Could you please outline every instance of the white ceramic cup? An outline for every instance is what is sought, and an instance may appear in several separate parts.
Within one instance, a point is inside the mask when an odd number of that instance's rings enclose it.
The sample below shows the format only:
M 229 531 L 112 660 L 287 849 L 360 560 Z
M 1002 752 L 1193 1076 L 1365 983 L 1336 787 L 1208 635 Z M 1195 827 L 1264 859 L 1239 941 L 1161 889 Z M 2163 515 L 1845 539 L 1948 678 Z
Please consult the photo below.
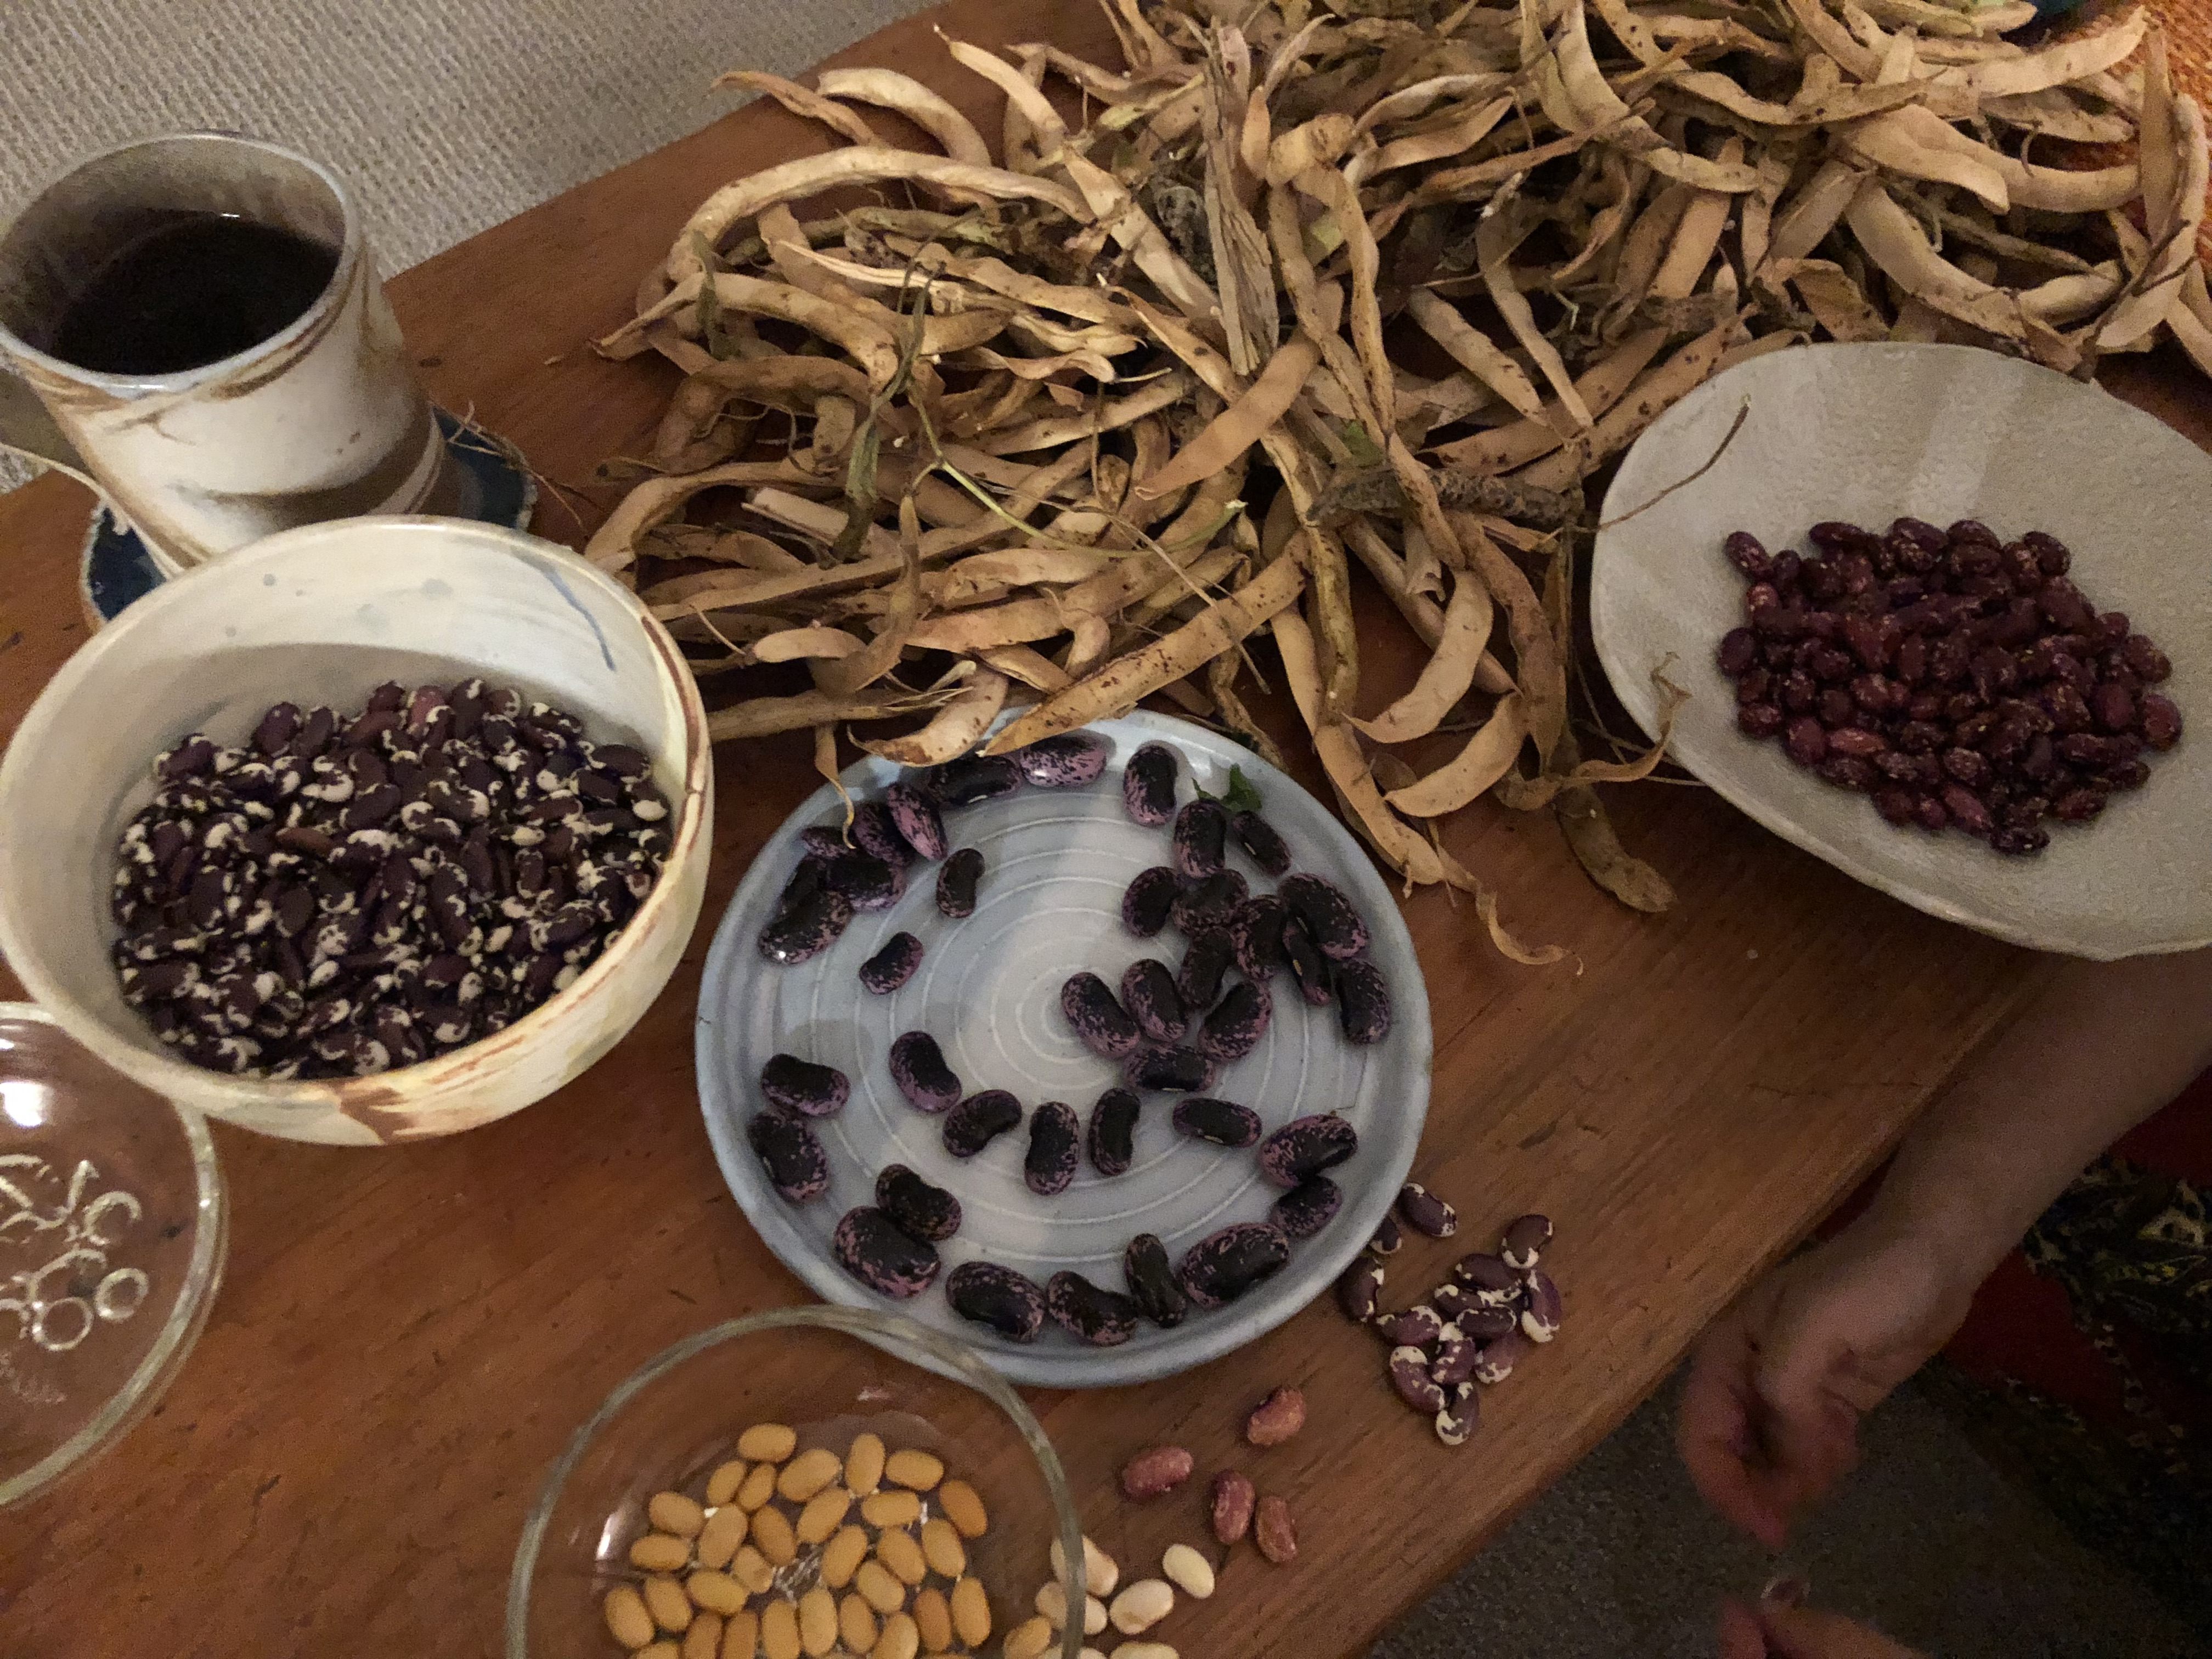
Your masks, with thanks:
M 143 538 L 157 566 L 170 575 L 283 529 L 352 515 L 454 511 L 458 489 L 433 414 L 374 271 L 356 210 L 339 179 L 321 165 L 261 140 L 205 131 L 138 140 L 82 161 L 31 200 L 0 233 L 0 445 L 70 471 L 93 486 Z M 173 215 L 194 212 L 235 216 L 289 231 L 338 251 L 335 274 L 306 313 L 254 346 L 203 367 L 149 375 L 95 372 L 50 354 L 64 313 L 106 261 Z

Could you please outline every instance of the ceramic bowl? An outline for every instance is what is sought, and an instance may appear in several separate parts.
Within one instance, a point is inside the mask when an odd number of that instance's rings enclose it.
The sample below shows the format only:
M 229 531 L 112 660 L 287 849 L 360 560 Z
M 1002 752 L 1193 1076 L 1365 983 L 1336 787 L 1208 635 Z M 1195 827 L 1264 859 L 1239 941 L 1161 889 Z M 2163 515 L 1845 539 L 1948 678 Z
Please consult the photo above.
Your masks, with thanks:
M 368 518 L 304 527 L 272 537 L 165 583 L 103 629 L 58 672 L 26 717 L 0 766 L 0 947 L 35 998 L 71 1036 L 110 1065 L 167 1098 L 271 1135 L 314 1141 L 372 1145 L 456 1133 L 520 1109 L 579 1075 L 628 1032 L 666 982 L 696 923 L 706 876 L 712 812 L 710 754 L 700 697 L 673 642 L 626 589 L 562 548 L 495 526 L 430 518 Z M 196 729 L 234 743 L 278 700 L 356 707 L 379 682 L 450 683 L 472 675 L 516 686 L 646 751 L 671 808 L 671 846 L 660 879 L 637 913 L 572 986 L 504 1030 L 420 1064 L 362 1079 L 279 1082 L 209 1071 L 175 1057 L 122 999 L 111 961 L 108 896 L 119 830 L 151 796 L 151 757 L 175 737 Z
M 1012 1626 L 1030 1618 L 1056 1540 L 1067 1562 L 1082 1562 L 1079 1519 L 1052 1442 L 1015 1392 L 963 1347 L 888 1312 L 814 1305 L 772 1310 L 724 1323 L 680 1341 L 648 1360 L 610 1395 L 547 1473 L 518 1544 L 508 1584 L 506 1659 L 624 1659 L 603 1613 L 610 1591 L 642 1583 L 629 1548 L 654 1525 L 647 1512 L 653 1497 L 668 1490 L 710 1504 L 714 1473 L 739 1457 L 738 1438 L 754 1425 L 781 1425 L 796 1432 L 796 1456 L 818 1448 L 844 1457 L 860 1434 L 873 1433 L 889 1450 L 917 1449 L 939 1457 L 945 1478 L 965 1480 L 984 1504 L 988 1528 L 963 1540 L 964 1575 L 978 1580 L 989 1602 L 992 1632 L 973 1651 L 996 1653 Z M 749 1607 L 757 1617 L 769 1601 L 793 1601 L 821 1583 L 822 1544 L 802 1543 Z M 1084 1641 L 1079 1620 L 1047 1650 L 1047 1659 L 1076 1659 Z M 952 1582 L 934 1566 L 921 1588 L 949 1595 Z M 935 1489 L 920 1494 L 925 1517 L 944 1512 Z M 855 1499 L 842 1522 L 874 1530 Z M 795 1520 L 801 1505 L 779 1498 L 772 1505 Z
M 1796 348 L 1750 360 L 1668 410 L 1630 452 L 1606 498 L 1591 569 L 1591 623 L 1600 659 L 1628 712 L 1649 732 L 1656 728 L 1656 669 L 1692 693 L 1674 724 L 1672 756 L 1715 791 L 1767 827 L 1870 886 L 1936 915 L 2025 946 L 2103 960 L 2212 944 L 2212 585 L 2203 576 L 2203 543 L 2212 518 L 2212 458 L 2170 427 L 2099 389 L 2036 366 L 1968 347 L 1876 343 Z M 2171 655 L 2169 693 L 2195 726 L 2172 752 L 2152 757 L 2150 781 L 2084 826 L 2050 823 L 2051 846 L 2036 857 L 2002 857 L 1966 835 L 1897 828 L 1879 818 L 1867 796 L 1832 787 L 1736 728 L 1735 690 L 1714 661 L 1718 641 L 1743 619 L 1744 580 L 1721 552 L 1728 532 L 1748 530 L 1771 550 L 1808 548 L 1806 530 L 1826 519 L 1881 528 L 1907 514 L 1939 525 L 1978 518 L 2008 540 L 2039 528 L 2072 549 L 2072 576 L 2099 611 L 2123 611 Z M 1741 411 L 1742 427 L 1702 474 Z

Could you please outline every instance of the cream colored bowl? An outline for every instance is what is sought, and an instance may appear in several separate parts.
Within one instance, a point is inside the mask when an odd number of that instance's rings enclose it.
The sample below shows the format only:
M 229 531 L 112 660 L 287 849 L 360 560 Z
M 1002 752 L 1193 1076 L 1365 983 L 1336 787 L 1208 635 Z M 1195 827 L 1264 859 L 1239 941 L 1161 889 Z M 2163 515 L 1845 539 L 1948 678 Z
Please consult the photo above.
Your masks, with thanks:
M 35 702 L 0 763 L 0 949 L 40 1004 L 80 1043 L 146 1087 L 178 1102 L 273 1136 L 364 1146 L 456 1133 L 518 1110 L 579 1076 L 630 1030 L 671 976 L 699 915 L 713 819 L 710 751 L 698 692 L 673 642 L 627 590 L 561 547 L 475 521 L 371 517 L 284 532 L 169 581 L 132 605 L 68 660 Z M 473 675 L 517 686 L 647 751 L 672 809 L 672 845 L 659 881 L 632 920 L 572 986 L 504 1030 L 424 1063 L 360 1079 L 278 1082 L 210 1072 L 173 1056 L 123 1000 L 108 954 L 117 931 L 107 904 L 119 830 L 151 795 L 151 757 L 176 737 L 194 729 L 234 742 L 276 701 L 358 707 L 377 683 L 449 683 Z

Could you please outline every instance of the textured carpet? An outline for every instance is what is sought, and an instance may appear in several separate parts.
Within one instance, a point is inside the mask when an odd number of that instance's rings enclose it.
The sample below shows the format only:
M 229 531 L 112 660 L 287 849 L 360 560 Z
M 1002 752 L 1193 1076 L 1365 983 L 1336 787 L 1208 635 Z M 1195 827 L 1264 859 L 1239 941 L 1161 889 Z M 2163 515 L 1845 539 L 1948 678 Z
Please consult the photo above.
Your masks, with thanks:
M 895 0 L 799 7 L 761 0 L 0 0 L 0 204 L 12 205 L 80 154 L 148 132 L 196 126 L 246 130 L 332 162 L 353 180 L 387 273 L 705 124 L 726 106 L 708 84 L 728 66 L 796 71 L 913 8 Z M 1867 1465 L 1793 1558 L 1824 1602 L 1879 1620 L 1894 1634 L 1952 1659 L 2177 1659 L 2187 1648 L 2136 1586 L 2069 1543 L 2047 1513 L 1997 1477 L 1926 1403 L 1908 1393 L 1875 1419 Z M 1380 1659 L 1679 1659 L 1711 1652 L 1711 1611 L 1721 1593 L 1755 1594 L 1771 1567 L 1703 1511 L 1671 1451 L 1671 1390 L 1638 1414 L 1376 1650 Z

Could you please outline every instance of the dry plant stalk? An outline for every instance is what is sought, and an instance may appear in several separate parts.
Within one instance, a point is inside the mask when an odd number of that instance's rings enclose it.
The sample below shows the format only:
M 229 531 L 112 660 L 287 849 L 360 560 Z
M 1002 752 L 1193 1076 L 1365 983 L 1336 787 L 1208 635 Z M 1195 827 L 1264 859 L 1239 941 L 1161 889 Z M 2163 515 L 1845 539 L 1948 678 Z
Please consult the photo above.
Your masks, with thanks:
M 1589 544 L 1591 480 L 1673 402 L 1744 356 L 1814 339 L 1942 338 L 2017 354 L 2072 374 L 2169 335 L 2212 370 L 2212 304 L 2196 252 L 2209 173 L 2203 118 L 2169 82 L 2164 43 L 2139 10 L 2087 36 L 2027 49 L 2003 38 L 2030 9 L 1954 0 L 1103 0 L 1127 64 L 1109 69 L 1045 44 L 945 49 L 1004 100 L 998 150 L 939 93 L 893 70 L 833 71 L 811 88 L 751 72 L 725 77 L 816 122 L 843 147 L 732 181 L 702 204 L 641 286 L 635 318 L 599 343 L 610 356 L 657 350 L 684 370 L 641 482 L 586 550 L 669 621 L 704 676 L 804 663 L 811 690 L 737 696 L 712 718 L 720 737 L 893 720 L 905 730 L 860 741 L 902 765 L 931 765 L 975 747 L 1010 704 L 997 751 L 1164 696 L 1266 748 L 1235 690 L 1255 635 L 1275 644 L 1287 685 L 1348 817 L 1406 880 L 1467 891 L 1498 949 L 1524 963 L 1560 958 L 1506 932 L 1493 894 L 1446 849 L 1436 826 L 1481 796 L 1554 816 L 1594 881 L 1640 910 L 1673 902 L 1667 881 L 1621 848 L 1590 785 L 1647 776 L 1665 749 L 1587 761 L 1569 720 L 1573 559 Z M 1363 714 L 1350 572 L 1355 558 L 1406 618 L 1428 656 L 1406 694 Z M 934 145 L 910 151 L 877 138 L 867 110 L 898 111 Z M 856 185 L 876 204 L 830 213 L 813 204 Z

